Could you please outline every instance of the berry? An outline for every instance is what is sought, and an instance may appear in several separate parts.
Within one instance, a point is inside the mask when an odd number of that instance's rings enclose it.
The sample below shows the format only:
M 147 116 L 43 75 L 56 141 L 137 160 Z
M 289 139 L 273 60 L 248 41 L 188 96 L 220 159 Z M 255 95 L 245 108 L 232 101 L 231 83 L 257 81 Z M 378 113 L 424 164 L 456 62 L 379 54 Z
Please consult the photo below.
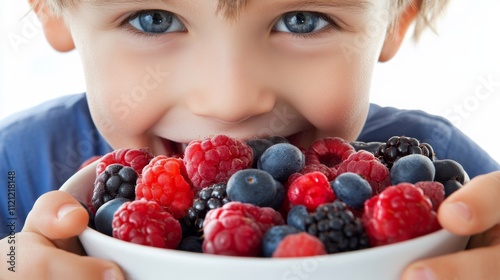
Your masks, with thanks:
M 270 174 L 262 170 L 256 169 L 246 169 L 235 172 L 230 178 L 227 184 L 227 190 L 228 196 L 231 201 L 238 201 L 244 203 L 249 203 L 258 206 L 265 207 L 269 207 L 273 204 L 273 200 L 276 196 L 277 189 L 275 180 Z
M 439 182 L 444 183 L 449 180 L 455 180 L 462 184 L 465 182 L 466 173 L 462 166 L 457 162 L 453 160 L 449 159 L 444 159 L 442 160 L 436 160 L 433 162 L 435 169 L 435 175 L 434 180 Z
M 309 215 L 309 214 L 306 207 L 302 205 L 297 205 L 292 207 L 288 213 L 287 220 L 287 224 L 296 228 L 300 230 L 301 231 L 305 231 L 305 220 Z
M 252 166 L 253 154 L 252 150 L 245 142 L 223 135 L 217 135 L 202 141 L 195 140 L 189 143 L 185 150 L 184 161 L 186 168 L 187 174 L 192 183 L 198 190 L 214 184 L 228 181 L 229 177 L 237 171 L 248 168 Z
M 89 216 L 89 220 L 87 226 L 91 228 L 95 229 L 95 214 L 88 205 L 80 201 L 79 201 L 82 206 L 83 207 L 84 207 L 87 212 Z
M 423 181 L 415 183 L 415 186 L 423 190 L 424 195 L 426 195 L 430 200 L 432 204 L 433 210 L 437 212 L 437 210 L 445 198 L 445 190 L 444 186 L 440 182 L 434 181 Z
M 202 234 L 203 223 L 207 212 L 213 209 L 219 208 L 230 201 L 227 195 L 226 188 L 226 184 L 222 183 L 219 183 L 203 189 L 201 190 L 195 195 L 192 206 L 188 209 L 187 214 L 184 218 L 184 221 L 189 228 L 197 234 Z
M 419 154 L 423 155 L 427 157 L 432 161 L 434 160 L 434 152 L 432 146 L 427 143 L 420 143 L 420 141 L 415 138 L 408 137 L 402 136 L 393 136 L 387 140 L 385 144 L 380 145 L 379 149 L 376 151 L 375 156 L 391 170 L 393 164 L 400 158 L 412 154 Z
M 280 210 L 284 204 L 286 193 L 284 185 L 277 181 L 275 181 L 276 193 L 272 200 L 270 207 L 276 210 Z
M 435 174 L 435 169 L 433 164 L 431 160 L 427 157 L 423 155 L 417 154 L 413 154 L 401 158 L 396 161 L 393 165 L 391 171 L 391 179 L 392 185 L 396 185 L 403 182 L 406 182 L 414 184 L 421 181 L 433 181 Z
M 287 143 L 280 143 L 271 146 L 262 154 L 258 161 L 257 166 L 258 168 L 267 172 L 274 178 L 278 181 L 282 182 L 286 181 L 291 174 L 298 172 L 304 167 L 305 163 L 305 159 L 304 155 L 300 149 L 291 144 Z
M 390 185 L 390 174 L 388 168 L 379 161 L 374 155 L 369 152 L 361 150 L 352 154 L 343 162 L 339 165 L 337 171 L 337 175 L 347 172 L 352 172 L 357 174 L 364 178 L 369 183 L 372 188 L 374 194 L 380 193 L 386 186 Z
M 112 227 L 112 223 L 114 215 L 121 205 L 132 200 L 124 198 L 115 198 L 103 204 L 97 211 L 95 215 L 95 224 L 96 230 L 100 232 L 109 236 L 112 236 L 113 229 Z
M 459 182 L 455 180 L 448 180 L 442 185 L 444 185 L 445 195 L 446 198 L 453 193 L 462 187 L 462 184 Z
M 300 232 L 297 228 L 287 225 L 278 225 L 280 226 L 275 226 L 266 231 L 263 237 L 262 242 L 262 255 L 265 257 L 271 257 L 279 243 L 281 242 L 284 237 L 290 234 L 298 233 Z M 294 245 L 297 246 L 298 244 Z
M 96 211 L 105 203 L 117 197 L 122 197 L 131 200 L 135 200 L 135 189 L 138 176 L 135 170 L 130 167 L 119 164 L 112 164 L 107 166 L 105 170 L 98 175 L 94 183 L 94 188 L 91 200 L 91 204 Z
M 278 136 L 272 136 L 265 138 L 273 144 L 285 143 L 289 143 L 288 139 L 284 138 L 286 137 Z
M 309 211 L 313 211 L 320 205 L 326 203 L 331 202 L 335 199 L 335 195 L 326 176 L 320 172 L 313 172 L 302 175 L 293 181 L 288 190 L 288 197 L 291 204 L 296 205 L 304 205 Z
M 257 164 L 258 160 L 260 157 L 264 152 L 266 150 L 274 144 L 270 141 L 266 139 L 256 138 L 258 139 L 251 139 L 246 141 L 246 144 L 252 149 L 253 153 L 253 163 L 252 168 L 257 168 Z
M 369 240 L 360 219 L 354 216 L 352 212 L 348 210 L 346 204 L 338 200 L 319 206 L 314 213 L 311 213 L 305 221 L 306 228 L 306 232 L 319 238 L 323 243 L 326 249 L 329 254 L 341 252 L 352 251 L 367 248 L 369 247 Z
M 202 253 L 202 247 L 203 239 L 199 237 L 195 236 L 188 236 L 181 241 L 177 249 L 183 251 L 198 253 Z
M 96 168 L 96 173 L 97 175 L 104 171 L 108 165 L 116 163 L 131 167 L 138 173 L 136 174 L 141 174 L 143 167 L 147 165 L 154 156 L 148 149 L 118 149 L 103 156 L 98 164 Z
M 372 197 L 373 191 L 369 183 L 359 175 L 355 173 L 350 172 L 346 172 L 339 175 L 334 181 L 330 183 L 336 195 L 336 197 L 345 203 L 350 207 L 357 209 L 362 209 L 366 200 Z
M 329 137 L 315 140 L 306 152 L 306 165 L 315 164 L 323 164 L 330 168 L 335 168 L 342 162 L 348 158 L 351 154 L 355 152 L 354 148 L 345 140 L 338 137 Z
M 179 223 L 170 213 L 166 211 L 157 203 L 153 201 L 139 200 L 124 203 L 116 212 L 112 221 L 113 233 L 113 237 L 129 242 L 161 248 L 176 249 L 182 237 L 181 228 Z
M 355 141 L 350 143 L 356 151 L 364 150 L 369 152 L 373 154 L 375 154 L 383 143 L 384 142 L 369 142 Z
M 254 205 L 245 203 L 237 202 L 230 202 L 219 208 L 209 211 L 205 217 L 204 226 L 208 223 L 211 219 L 216 218 L 222 213 L 226 211 L 235 211 L 241 213 L 246 217 L 256 222 L 263 233 L 273 226 L 280 225 L 284 224 L 284 221 L 280 213 L 269 207 L 258 207 Z
M 337 175 L 337 170 L 333 168 L 330 168 L 323 164 L 309 164 L 304 167 L 300 172 L 301 173 L 294 173 L 297 174 L 306 174 L 312 172 L 318 171 L 324 174 L 325 174 L 329 181 L 330 181 L 334 180 Z M 290 178 L 289 176 L 289 182 L 293 181 L 294 177 Z
M 433 232 L 440 228 L 435 212 L 433 211 L 431 201 L 424 195 L 422 190 L 409 183 L 402 183 L 395 186 L 391 186 L 387 188 L 381 193 L 373 197 L 366 202 L 363 217 L 363 223 L 370 240 L 371 246 L 377 246 L 394 243 L 407 240 Z
M 279 243 L 272 257 L 275 258 L 300 257 L 315 256 L 322 255 L 326 255 L 326 251 L 322 242 L 317 238 L 309 234 L 305 233 L 297 233 L 288 235 Z
M 267 207 L 258 207 L 251 204 L 247 204 L 238 202 L 230 202 L 221 207 L 210 211 L 206 215 L 203 232 L 204 230 L 203 252 L 213 254 L 239 256 L 256 256 L 260 255 L 262 243 L 262 236 L 270 227 L 285 224 L 280 214 L 271 208 Z
M 144 169 L 136 188 L 136 196 L 138 200 L 144 198 L 149 201 L 156 201 L 177 219 L 184 217 L 191 206 L 193 202 L 194 193 L 190 185 L 186 179 L 187 177 L 183 161 L 177 158 L 171 158 L 161 155 L 155 157 Z

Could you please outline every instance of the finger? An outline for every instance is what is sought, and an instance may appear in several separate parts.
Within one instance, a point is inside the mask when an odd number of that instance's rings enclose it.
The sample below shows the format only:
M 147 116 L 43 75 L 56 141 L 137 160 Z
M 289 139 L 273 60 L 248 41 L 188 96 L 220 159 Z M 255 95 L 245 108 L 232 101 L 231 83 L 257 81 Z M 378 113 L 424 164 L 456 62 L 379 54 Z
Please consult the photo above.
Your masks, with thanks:
M 17 237 L 18 241 L 17 254 L 22 259 L 16 266 L 16 272 L 11 275 L 19 278 L 16 279 L 49 279 L 60 280 L 71 278 L 72 280 L 87 279 L 124 279 L 123 274 L 117 265 L 107 260 L 101 260 L 96 258 L 76 255 L 54 247 L 51 243 L 42 236 L 29 232 L 22 232 Z M 12 280 L 17 278 L 8 278 Z
M 23 231 L 27 231 L 36 233 L 46 237 L 59 247 L 68 250 L 73 251 L 78 248 L 76 236 L 82 232 L 87 226 L 89 217 L 87 211 L 82 207 L 80 203 L 69 194 L 62 191 L 52 191 L 41 196 L 35 203 L 33 208 L 27 218 Z
M 459 280 L 464 279 L 492 279 L 492 275 L 500 275 L 500 266 L 498 266 L 498 261 L 500 257 L 500 246 L 495 246 L 491 247 L 485 247 L 478 249 L 469 250 L 449 255 L 434 258 L 416 262 L 406 268 L 402 275 L 402 280 L 426 280 L 449 279 Z
M 438 211 L 438 218 L 440 223 L 443 227 L 456 234 L 467 235 L 475 234 L 486 230 L 494 226 L 495 224 L 500 223 L 500 211 L 498 211 L 498 201 L 500 201 L 500 172 L 494 172 L 489 174 L 475 177 L 462 188 L 451 195 L 442 203 Z

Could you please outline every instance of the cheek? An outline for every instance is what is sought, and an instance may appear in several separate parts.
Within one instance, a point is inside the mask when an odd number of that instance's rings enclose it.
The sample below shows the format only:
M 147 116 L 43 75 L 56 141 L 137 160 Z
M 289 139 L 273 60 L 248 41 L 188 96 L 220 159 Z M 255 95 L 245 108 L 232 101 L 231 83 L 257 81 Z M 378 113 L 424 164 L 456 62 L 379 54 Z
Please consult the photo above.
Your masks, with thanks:
M 126 141 L 141 141 L 137 144 L 127 143 L 127 145 L 145 145 L 144 140 L 137 140 L 146 138 L 149 129 L 161 118 L 172 102 L 168 97 L 165 86 L 168 82 L 169 73 L 158 62 L 158 56 L 154 61 L 147 56 L 128 53 L 124 50 L 116 50 L 112 51 L 101 50 L 101 53 L 92 55 L 100 57 L 99 61 L 88 61 L 84 63 L 87 84 L 89 105 L 94 121 L 103 135 L 113 146 L 118 146 L 114 143 L 120 143 L 126 139 L 131 139 Z

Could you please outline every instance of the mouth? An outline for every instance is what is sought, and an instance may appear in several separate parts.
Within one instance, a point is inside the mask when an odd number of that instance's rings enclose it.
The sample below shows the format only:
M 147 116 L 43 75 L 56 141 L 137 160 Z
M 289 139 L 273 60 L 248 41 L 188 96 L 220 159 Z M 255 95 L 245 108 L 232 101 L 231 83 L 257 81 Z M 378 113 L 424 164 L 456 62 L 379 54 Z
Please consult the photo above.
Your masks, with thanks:
M 185 150 L 189 143 L 181 143 L 170 140 L 165 138 L 161 138 L 162 148 L 163 152 L 161 154 L 171 157 L 178 157 L 182 158 L 184 154 Z M 290 143 L 300 148 L 304 148 L 304 133 L 300 132 L 287 136 L 273 135 L 284 138 Z M 252 139 L 262 138 L 260 137 L 251 137 L 244 139 L 239 140 L 246 141 Z M 274 136 L 267 136 L 263 139 L 272 137 Z

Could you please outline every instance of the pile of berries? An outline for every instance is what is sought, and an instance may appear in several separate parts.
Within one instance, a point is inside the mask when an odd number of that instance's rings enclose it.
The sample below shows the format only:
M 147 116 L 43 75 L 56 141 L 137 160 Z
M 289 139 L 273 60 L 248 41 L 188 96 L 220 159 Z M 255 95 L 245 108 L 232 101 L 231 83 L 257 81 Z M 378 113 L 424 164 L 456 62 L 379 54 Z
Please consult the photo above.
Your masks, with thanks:
M 454 160 L 436 160 L 432 147 L 413 138 L 401 136 L 391 137 L 387 142 L 353 143 L 334 137 L 319 139 L 306 149 L 300 149 L 281 137 L 241 141 L 222 134 L 189 143 L 182 157 L 153 156 L 147 149 L 124 149 L 113 151 L 100 159 L 92 198 L 88 206 L 93 228 L 105 234 L 130 242 L 156 247 L 212 254 L 259 257 L 287 257 L 310 256 L 351 251 L 408 240 L 441 229 L 435 213 L 443 200 L 463 185 L 467 176 L 461 165 Z

